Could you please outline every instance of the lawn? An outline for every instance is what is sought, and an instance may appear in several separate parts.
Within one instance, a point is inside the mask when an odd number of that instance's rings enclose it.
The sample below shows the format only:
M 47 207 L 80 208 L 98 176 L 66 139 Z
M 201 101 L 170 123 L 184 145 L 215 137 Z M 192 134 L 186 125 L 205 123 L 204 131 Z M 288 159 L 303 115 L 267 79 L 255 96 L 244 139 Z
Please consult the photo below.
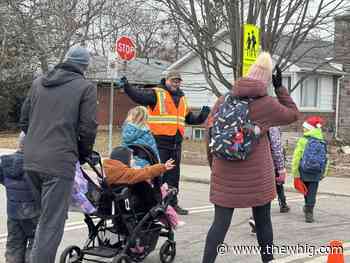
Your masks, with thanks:
M 183 144 L 183 150 L 182 157 L 184 163 L 199 164 L 206 165 L 206 147 L 204 141 L 199 141 L 185 140 Z M 109 135 L 108 131 L 100 130 L 97 135 L 95 143 L 95 150 L 99 152 L 104 156 L 108 156 L 108 135 Z M 17 140 L 19 133 L 10 133 L 2 132 L 0 135 L 0 148 L 4 148 L 15 149 L 17 144 Z M 113 146 L 117 146 L 120 145 L 121 138 L 120 129 L 115 129 L 113 133 Z

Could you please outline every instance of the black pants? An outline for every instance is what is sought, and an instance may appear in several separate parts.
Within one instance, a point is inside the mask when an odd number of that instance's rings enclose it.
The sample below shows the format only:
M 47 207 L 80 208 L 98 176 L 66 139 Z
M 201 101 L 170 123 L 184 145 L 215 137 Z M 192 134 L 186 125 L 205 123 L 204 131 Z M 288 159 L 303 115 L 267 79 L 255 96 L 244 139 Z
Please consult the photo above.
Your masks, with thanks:
M 286 198 L 284 190 L 284 188 L 283 184 L 276 184 L 276 188 L 278 197 L 279 204 L 281 206 L 279 207 L 286 206 Z
M 36 228 L 38 220 L 38 218 L 26 219 L 17 219 L 7 218 L 7 229 L 8 233 L 7 237 L 5 257 L 6 263 L 30 263 L 29 258 L 33 243 Z
M 41 209 L 41 213 L 35 235 L 32 251 L 30 256 L 31 260 L 31 263 L 54 263 L 55 261 L 56 253 L 64 232 L 64 227 L 68 212 L 74 180 L 72 175 L 72 180 L 57 176 L 52 176 L 45 174 L 33 172 L 27 172 L 28 176 L 32 184 L 35 197 L 40 199 Z
M 175 168 L 171 170 L 164 173 L 163 179 L 163 183 L 166 183 L 165 182 L 170 186 L 175 188 L 179 191 L 180 170 L 181 156 L 181 144 L 177 144 L 175 148 L 173 149 L 159 148 L 159 151 L 161 162 L 164 163 L 168 160 L 172 158 L 175 162 Z M 178 200 L 177 195 L 171 205 L 176 205 L 178 202 Z
M 308 190 L 306 196 L 304 196 L 305 202 L 305 206 L 310 208 L 314 208 L 316 202 L 316 198 L 319 182 L 304 182 L 304 183 Z
M 202 263 L 214 263 L 217 256 L 217 250 L 218 246 L 224 242 L 226 234 L 230 226 L 234 208 L 228 208 L 222 207 L 215 205 L 215 212 L 214 221 L 207 235 L 205 249 Z M 270 210 L 271 212 L 271 202 L 265 205 L 252 208 L 253 212 L 253 216 L 256 224 L 257 239 L 260 247 L 261 247 L 261 257 L 263 262 L 270 262 L 273 258 L 271 248 L 273 244 L 273 234 Z M 267 247 L 270 246 L 270 249 Z

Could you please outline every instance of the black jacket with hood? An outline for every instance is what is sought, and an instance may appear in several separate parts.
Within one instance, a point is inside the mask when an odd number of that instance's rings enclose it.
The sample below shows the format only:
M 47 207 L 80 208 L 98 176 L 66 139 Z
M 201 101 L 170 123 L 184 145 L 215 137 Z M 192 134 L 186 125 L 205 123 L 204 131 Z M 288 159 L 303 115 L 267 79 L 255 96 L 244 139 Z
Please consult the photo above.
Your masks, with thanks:
M 144 106 L 149 106 L 153 109 L 157 103 L 157 97 L 155 92 L 153 89 L 143 88 L 139 88 L 133 87 L 127 83 L 124 87 L 125 93 L 135 102 Z M 175 136 L 168 136 L 162 135 L 154 136 L 157 143 L 158 148 L 169 149 L 177 149 L 178 145 L 182 143 L 183 138 L 179 131 Z M 185 123 L 191 125 L 198 125 L 203 123 L 207 118 L 210 112 L 210 107 L 203 107 L 201 112 L 197 115 L 190 111 L 185 118 Z M 158 87 L 167 90 L 171 95 L 174 102 L 177 107 L 181 97 L 185 96 L 182 90 L 178 89 L 177 91 L 173 91 L 165 85 L 165 80 L 163 79 Z
M 50 71 L 45 75 L 34 80 L 32 87 L 22 109 L 20 124 L 21 128 L 26 134 L 24 152 L 24 170 L 66 177 L 70 179 L 74 179 L 75 165 L 79 158 L 90 155 L 92 150 L 96 135 L 97 129 L 96 112 L 97 114 L 97 90 L 95 86 L 84 78 L 82 66 L 72 63 L 65 62 L 56 66 L 52 71 Z

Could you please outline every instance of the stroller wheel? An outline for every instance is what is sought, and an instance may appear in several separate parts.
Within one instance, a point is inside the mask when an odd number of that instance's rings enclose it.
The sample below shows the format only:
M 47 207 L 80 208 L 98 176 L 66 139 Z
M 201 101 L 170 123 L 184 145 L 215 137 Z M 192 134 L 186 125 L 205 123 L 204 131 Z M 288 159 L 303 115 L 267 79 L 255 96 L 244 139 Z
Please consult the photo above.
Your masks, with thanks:
M 121 254 L 117 255 L 117 256 L 113 258 L 112 263 L 130 263 L 132 262 L 130 258 L 128 258 L 130 257 L 124 254 Z
M 81 263 L 82 261 L 83 255 L 80 248 L 76 246 L 69 246 L 62 252 L 59 263 Z
M 173 262 L 174 259 L 176 255 L 176 243 L 168 240 L 161 246 L 160 253 L 160 259 L 162 263 L 169 263 Z

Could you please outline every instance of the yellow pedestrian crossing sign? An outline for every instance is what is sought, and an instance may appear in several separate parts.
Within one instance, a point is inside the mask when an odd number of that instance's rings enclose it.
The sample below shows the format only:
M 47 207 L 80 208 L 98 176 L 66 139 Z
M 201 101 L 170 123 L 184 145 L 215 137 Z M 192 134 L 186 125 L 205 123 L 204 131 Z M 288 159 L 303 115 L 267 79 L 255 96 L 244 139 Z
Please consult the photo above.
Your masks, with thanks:
M 256 26 L 251 24 L 244 24 L 243 29 L 243 63 L 242 76 L 246 76 L 250 67 L 254 63 L 256 59 L 259 54 L 260 48 L 260 31 L 259 27 Z

